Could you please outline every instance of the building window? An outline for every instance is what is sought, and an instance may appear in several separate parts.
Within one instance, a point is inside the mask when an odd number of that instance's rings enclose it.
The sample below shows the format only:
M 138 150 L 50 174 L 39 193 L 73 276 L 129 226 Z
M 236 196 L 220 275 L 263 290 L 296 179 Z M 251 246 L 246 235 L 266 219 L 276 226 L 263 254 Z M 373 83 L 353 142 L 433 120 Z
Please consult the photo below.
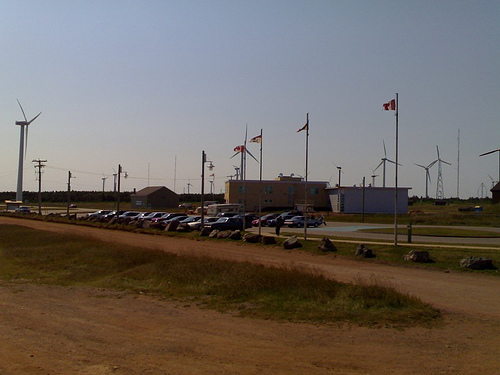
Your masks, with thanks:
M 246 190 L 244 186 L 243 185 L 239 185 L 238 188 L 238 193 L 243 194 L 245 191 Z
M 295 186 L 289 186 L 288 189 L 288 194 L 294 194 L 296 193 L 296 189 Z
M 319 188 L 317 187 L 313 187 L 315 188 L 311 188 L 311 195 L 319 195 Z
M 264 202 L 266 204 L 272 204 L 273 202 L 273 200 L 271 199 L 265 199 Z
M 265 186 L 264 189 L 264 194 L 272 194 L 273 192 L 272 186 Z

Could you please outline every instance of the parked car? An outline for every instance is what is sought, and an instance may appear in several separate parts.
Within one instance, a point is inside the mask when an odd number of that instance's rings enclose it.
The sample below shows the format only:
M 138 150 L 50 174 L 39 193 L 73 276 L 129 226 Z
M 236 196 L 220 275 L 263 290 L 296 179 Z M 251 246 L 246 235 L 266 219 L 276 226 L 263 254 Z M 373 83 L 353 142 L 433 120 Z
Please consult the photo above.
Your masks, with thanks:
M 156 219 L 162 217 L 162 216 L 168 214 L 165 212 L 152 212 L 147 215 L 143 216 L 145 217 L 139 218 L 146 221 L 147 220 L 151 220 Z
M 278 217 L 281 217 L 282 221 L 283 222 L 292 218 L 295 216 L 298 216 L 303 214 L 299 211 L 291 211 L 289 212 L 285 212 L 276 217 L 276 218 L 268 220 L 267 224 L 268 224 L 269 227 L 275 227 Z
M 279 215 L 276 213 L 272 213 L 264 215 L 259 219 L 258 218 L 252 221 L 252 226 L 256 226 L 255 227 L 259 226 L 259 221 L 261 222 L 261 226 L 266 226 L 269 219 L 270 220 L 275 218 Z
M 201 220 L 201 216 L 190 216 L 185 218 L 178 223 L 187 224 Z
M 31 211 L 29 207 L 25 206 L 21 206 L 15 209 L 16 214 L 17 213 L 23 213 L 21 214 L 31 213 Z
M 119 219 L 128 219 L 133 220 L 138 218 L 141 214 L 140 212 L 134 211 L 125 211 L 125 212 L 120 215 L 119 214 Z
M 305 220 L 305 216 L 295 216 L 287 220 L 285 220 L 284 225 L 290 227 L 304 227 Z M 324 222 L 321 222 L 323 221 L 317 219 L 311 218 L 307 218 L 307 226 L 309 227 L 314 226 L 312 227 L 317 227 Z
M 114 217 L 118 215 L 118 216 L 122 214 L 127 211 L 121 210 L 119 211 L 110 211 L 109 213 L 102 216 L 101 217 L 102 220 L 109 220 Z
M 205 225 L 205 226 L 210 228 L 214 230 L 216 229 L 221 230 L 242 230 L 243 228 L 243 222 L 242 218 L 238 217 L 223 217 L 221 218 L 220 218 L 216 221 L 212 223 Z
M 201 216 L 200 219 L 196 221 L 188 223 L 189 227 L 193 230 L 200 230 L 201 226 Z M 205 226 L 218 220 L 220 219 L 216 217 L 204 217 L 204 222 Z
M 91 213 L 89 213 L 85 216 L 88 218 L 99 218 L 112 212 L 111 210 L 98 210 L 98 211 Z
M 223 217 L 232 217 L 240 215 L 242 215 L 236 212 L 221 212 L 216 215 L 216 217 L 222 218 Z

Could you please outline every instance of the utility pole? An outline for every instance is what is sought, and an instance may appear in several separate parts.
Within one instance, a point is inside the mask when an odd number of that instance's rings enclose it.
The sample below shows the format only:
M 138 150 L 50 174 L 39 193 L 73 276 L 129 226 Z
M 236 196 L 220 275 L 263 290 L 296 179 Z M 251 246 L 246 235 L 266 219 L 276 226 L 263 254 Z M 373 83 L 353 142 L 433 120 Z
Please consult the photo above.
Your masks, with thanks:
M 68 180 L 67 187 L 68 185 L 67 198 L 67 216 L 69 219 L 70 211 L 70 200 L 71 182 L 71 178 L 76 178 L 72 176 L 72 175 L 71 171 L 68 171 Z
M 42 169 L 45 165 L 41 163 L 46 163 L 47 161 L 48 160 L 44 160 L 38 159 L 31 162 L 36 163 L 38 164 L 33 167 L 38 168 L 38 178 L 39 185 L 38 192 L 38 212 L 40 216 L 42 214 L 41 207 L 41 194 L 42 174 Z

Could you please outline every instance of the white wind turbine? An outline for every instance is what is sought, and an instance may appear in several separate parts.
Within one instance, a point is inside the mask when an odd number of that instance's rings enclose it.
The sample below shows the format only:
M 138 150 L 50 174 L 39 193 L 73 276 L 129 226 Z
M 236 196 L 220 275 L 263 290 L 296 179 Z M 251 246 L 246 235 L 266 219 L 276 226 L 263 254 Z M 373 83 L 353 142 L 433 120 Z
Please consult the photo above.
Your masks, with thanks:
M 440 158 L 440 155 L 438 146 L 436 145 L 437 152 L 438 172 L 437 184 L 436 195 L 436 199 L 444 199 L 444 186 L 442 176 L 442 163 L 449 165 L 451 165 L 451 163 L 445 161 Z
M 426 181 L 425 186 L 426 186 L 425 190 L 426 194 L 426 198 L 428 198 L 428 184 L 431 180 L 429 169 L 439 160 L 435 160 L 426 166 L 414 163 L 417 166 L 424 168 L 424 169 L 426 173 Z
M 28 134 L 28 126 L 43 112 L 41 112 L 29 121 L 27 119 L 24 111 L 18 99 L 16 99 L 19 105 L 24 117 L 24 121 L 16 121 L 15 124 L 20 126 L 20 143 L 19 154 L 18 175 L 16 197 L 16 201 L 22 202 L 23 198 L 23 165 L 27 150 Z
M 387 186 L 386 185 L 385 183 L 386 179 L 386 162 L 390 162 L 391 163 L 396 164 L 395 162 L 387 158 L 387 154 L 386 149 L 385 142 L 383 139 L 384 156 L 379 164 L 373 171 L 373 174 L 382 164 L 383 166 L 383 187 Z

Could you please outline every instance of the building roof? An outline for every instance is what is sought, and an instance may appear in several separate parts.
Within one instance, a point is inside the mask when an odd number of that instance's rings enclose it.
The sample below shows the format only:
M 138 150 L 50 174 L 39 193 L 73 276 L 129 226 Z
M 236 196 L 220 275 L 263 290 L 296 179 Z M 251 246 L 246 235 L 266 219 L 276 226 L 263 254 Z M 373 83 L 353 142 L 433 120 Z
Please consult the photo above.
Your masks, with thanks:
M 500 182 L 499 182 L 489 191 L 493 192 L 497 192 L 500 191 Z
M 160 190 L 161 190 L 165 189 L 170 191 L 170 189 L 169 189 L 164 186 L 149 186 L 138 191 L 130 196 L 147 196 Z

